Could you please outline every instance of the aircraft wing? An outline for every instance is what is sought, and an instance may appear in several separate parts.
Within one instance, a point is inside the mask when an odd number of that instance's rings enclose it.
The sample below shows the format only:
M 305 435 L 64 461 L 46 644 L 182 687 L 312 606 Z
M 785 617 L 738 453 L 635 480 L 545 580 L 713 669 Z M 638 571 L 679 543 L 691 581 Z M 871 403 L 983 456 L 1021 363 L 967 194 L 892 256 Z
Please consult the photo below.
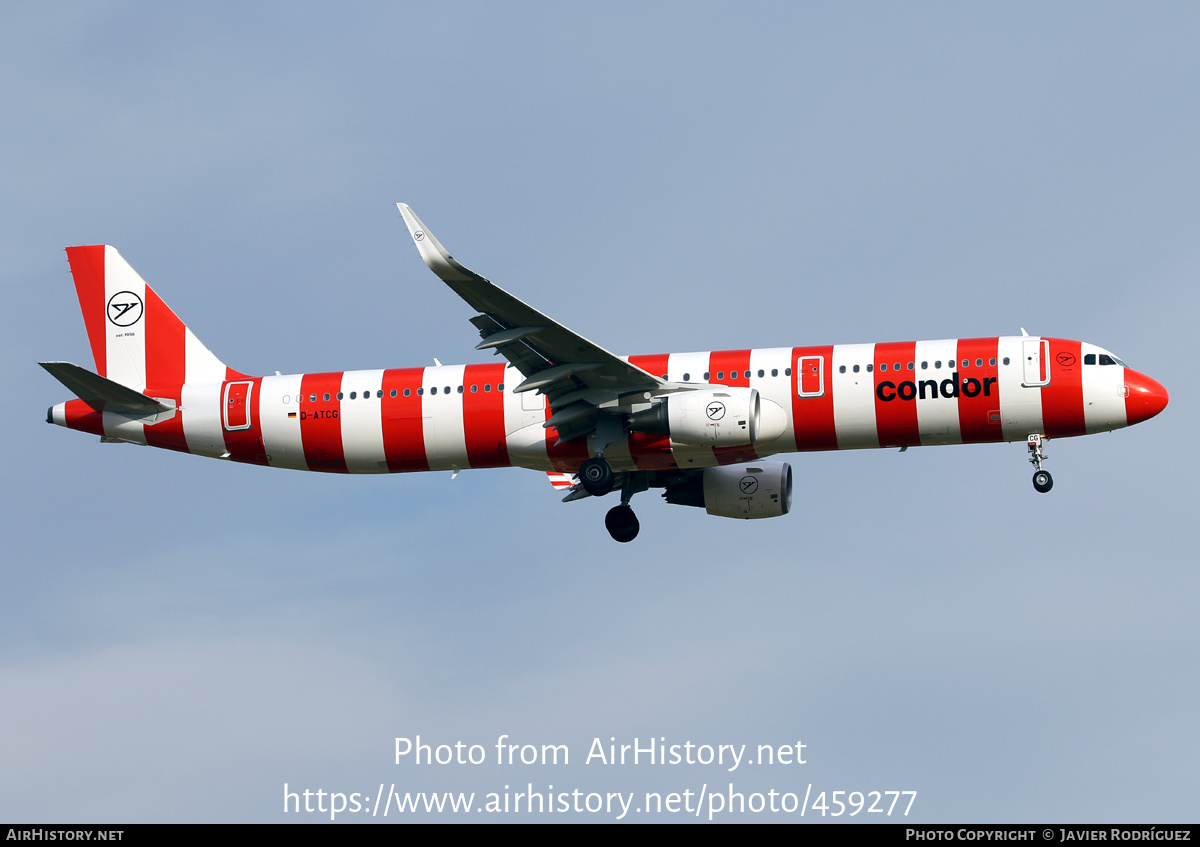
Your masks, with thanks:
M 546 395 L 555 414 L 549 424 L 557 426 L 563 441 L 591 432 L 596 427 L 595 403 L 602 397 L 616 398 L 623 394 L 669 388 L 666 382 L 593 343 L 546 316 L 456 261 L 405 203 L 397 204 L 421 256 L 429 268 L 464 300 L 481 314 L 471 319 L 482 339 L 476 350 L 493 349 L 506 358 L 526 379 L 514 389 L 517 393 L 536 390 Z

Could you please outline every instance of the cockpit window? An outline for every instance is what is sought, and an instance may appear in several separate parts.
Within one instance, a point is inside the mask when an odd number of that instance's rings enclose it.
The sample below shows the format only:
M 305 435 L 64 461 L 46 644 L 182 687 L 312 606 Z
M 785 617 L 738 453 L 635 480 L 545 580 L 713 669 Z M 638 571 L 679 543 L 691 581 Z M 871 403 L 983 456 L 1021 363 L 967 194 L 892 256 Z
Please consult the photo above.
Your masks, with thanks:
M 1086 354 L 1084 357 L 1084 365 L 1096 365 L 1096 354 Z
M 1115 365 L 1116 363 L 1112 357 L 1106 354 L 1099 354 L 1099 365 Z

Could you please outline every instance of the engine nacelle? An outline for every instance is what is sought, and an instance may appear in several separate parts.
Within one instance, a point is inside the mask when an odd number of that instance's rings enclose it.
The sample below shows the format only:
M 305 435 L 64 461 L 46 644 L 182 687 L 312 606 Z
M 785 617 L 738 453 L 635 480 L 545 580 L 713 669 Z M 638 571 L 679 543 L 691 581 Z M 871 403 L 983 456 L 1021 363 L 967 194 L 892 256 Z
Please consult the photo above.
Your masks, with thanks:
M 761 403 L 757 389 L 742 387 L 724 387 L 716 389 L 677 392 L 670 395 L 649 409 L 630 415 L 629 428 L 635 432 L 667 435 L 677 443 L 700 446 L 741 446 L 754 443 L 758 439 L 761 410 Z
M 663 496 L 669 503 L 702 507 L 711 515 L 744 519 L 768 518 L 786 514 L 791 510 L 792 490 L 792 475 L 789 463 L 767 462 L 723 466 L 706 469 L 685 483 L 668 487 Z

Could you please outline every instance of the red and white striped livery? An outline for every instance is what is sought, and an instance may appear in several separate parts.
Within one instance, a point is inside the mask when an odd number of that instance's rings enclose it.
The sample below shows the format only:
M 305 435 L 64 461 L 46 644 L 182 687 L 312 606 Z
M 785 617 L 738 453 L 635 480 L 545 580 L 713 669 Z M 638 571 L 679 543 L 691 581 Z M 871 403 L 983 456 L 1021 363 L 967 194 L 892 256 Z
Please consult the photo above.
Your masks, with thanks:
M 94 357 L 96 373 L 63 361 L 41 364 L 78 397 L 50 408 L 48 422 L 117 440 L 272 467 L 339 473 L 384 473 L 516 466 L 544 471 L 569 500 L 621 491 L 621 503 L 609 512 L 605 524 L 617 541 L 631 541 L 639 527 L 628 501 L 637 492 L 660 487 L 667 502 L 704 507 L 710 514 L 741 518 L 772 517 L 790 511 L 791 472 L 787 463 L 762 461 L 775 454 L 806 451 L 1024 441 L 1035 469 L 1034 488 L 1048 492 L 1053 480 L 1042 467 L 1044 439 L 1115 430 L 1157 415 L 1169 401 L 1164 388 L 1108 351 L 1086 342 L 1031 336 L 732 350 L 619 357 L 582 338 L 456 262 L 406 205 L 398 206 L 427 266 L 480 313 L 471 319 L 482 339 L 475 349 L 493 350 L 506 360 L 494 363 L 249 377 L 222 364 L 111 246 L 71 247 L 67 252 Z

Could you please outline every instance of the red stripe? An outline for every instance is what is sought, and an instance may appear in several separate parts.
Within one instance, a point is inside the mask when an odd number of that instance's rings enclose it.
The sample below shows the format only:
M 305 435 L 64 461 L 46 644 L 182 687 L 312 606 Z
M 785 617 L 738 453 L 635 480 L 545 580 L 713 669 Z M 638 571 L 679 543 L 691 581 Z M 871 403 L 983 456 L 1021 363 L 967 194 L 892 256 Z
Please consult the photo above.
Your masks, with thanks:
M 631 433 L 628 438 L 628 445 L 636 467 L 640 470 L 650 470 L 673 469 L 677 466 L 671 451 L 669 438 L 661 435 L 637 433 Z M 629 361 L 657 378 L 661 378 L 668 373 L 669 353 L 631 356 Z
M 671 450 L 670 439 L 666 436 L 657 434 L 635 433 L 630 433 L 628 437 L 628 445 L 637 470 L 665 470 L 674 469 L 678 467 Z
M 586 436 L 578 437 L 568 442 L 555 445 L 559 437 L 558 429 L 552 427 L 546 429 L 547 453 L 553 468 L 557 471 L 565 473 L 574 473 L 578 471 L 580 465 L 589 455 Z M 553 412 L 548 403 L 545 409 L 545 419 L 549 419 Z
M 160 390 L 175 390 L 185 382 L 185 328 L 183 323 L 147 285 L 145 291 L 145 357 L 147 386 Z
M 639 355 L 629 357 L 630 363 L 646 371 L 653 376 L 657 378 L 662 378 L 664 374 L 668 374 L 668 366 L 669 354 L 655 354 L 651 355 Z
M 106 376 L 105 317 L 105 302 L 104 245 L 71 247 L 66 250 L 94 360 L 96 371 L 100 376 Z
M 897 446 L 914 446 L 920 444 L 916 401 L 912 399 L 903 400 L 900 392 L 909 390 L 901 385 L 906 382 L 913 385 L 915 394 L 915 370 L 909 370 L 909 364 L 915 365 L 915 342 L 876 343 L 874 350 L 874 374 L 876 422 L 880 447 Z M 883 401 L 880 395 L 892 398 Z M 888 369 L 881 369 L 885 363 Z
M 957 346 L 957 363 L 959 397 L 957 403 L 962 443 L 983 443 L 1003 440 L 1001 420 L 997 356 L 998 338 L 978 339 L 959 339 Z
M 503 393 L 496 388 L 504 379 L 505 363 L 466 365 L 464 373 L 463 415 L 466 447 L 469 464 L 473 468 L 510 466 L 505 436 L 504 407 Z M 491 391 L 484 392 L 484 385 L 491 385 Z
M 148 446 L 164 448 L 184 452 L 190 452 L 186 442 L 183 426 L 183 418 L 184 412 L 180 411 L 170 418 L 151 425 L 143 426 Z M 148 395 L 172 400 L 176 405 L 180 405 L 180 391 L 169 392 L 147 391 Z
M 422 386 L 423 368 L 385 369 L 382 386 L 384 395 L 381 406 L 383 441 L 389 472 L 429 471 L 424 440 L 422 413 L 422 399 L 416 392 Z M 404 395 L 405 390 L 409 391 L 409 396 Z
M 710 375 L 710 382 L 733 386 L 749 386 L 750 381 L 745 375 L 750 366 L 750 350 L 736 350 L 732 351 L 716 351 L 711 353 L 709 361 Z M 718 375 L 724 373 L 723 378 Z
M 1049 347 L 1049 356 L 1043 366 L 1049 369 L 1050 383 L 1041 389 L 1044 434 L 1050 437 L 1062 437 L 1086 434 L 1084 417 L 1081 342 L 1048 337 Z
M 81 399 L 72 399 L 65 402 L 65 420 L 67 428 L 104 436 L 102 413 L 94 410 Z
M 340 402 L 337 398 L 343 376 L 341 372 L 334 373 L 307 374 L 302 377 L 302 389 L 303 401 L 300 405 L 301 425 L 301 438 L 305 458 L 310 470 L 347 473 L 341 435 Z M 309 399 L 315 395 L 315 403 Z M 330 399 L 323 399 L 327 393 Z
M 793 426 L 796 438 L 796 450 L 801 451 L 828 450 L 837 448 L 837 438 L 834 415 L 832 346 L 793 348 L 791 357 L 792 367 L 791 385 Z M 799 397 L 800 361 L 803 357 L 823 356 L 823 394 L 819 397 Z
M 224 432 L 224 441 L 231 460 L 244 463 L 263 465 L 269 464 L 261 436 L 260 415 L 261 377 L 251 380 L 250 397 L 248 412 L 251 425 L 249 429 Z M 221 394 L 222 404 L 226 403 L 224 387 Z
M 147 395 L 170 399 L 179 404 L 182 386 L 185 380 L 185 328 L 182 322 L 150 287 L 145 287 L 145 322 Z M 178 413 L 171 419 L 143 427 L 148 446 L 189 452 L 184 434 L 182 413 Z

